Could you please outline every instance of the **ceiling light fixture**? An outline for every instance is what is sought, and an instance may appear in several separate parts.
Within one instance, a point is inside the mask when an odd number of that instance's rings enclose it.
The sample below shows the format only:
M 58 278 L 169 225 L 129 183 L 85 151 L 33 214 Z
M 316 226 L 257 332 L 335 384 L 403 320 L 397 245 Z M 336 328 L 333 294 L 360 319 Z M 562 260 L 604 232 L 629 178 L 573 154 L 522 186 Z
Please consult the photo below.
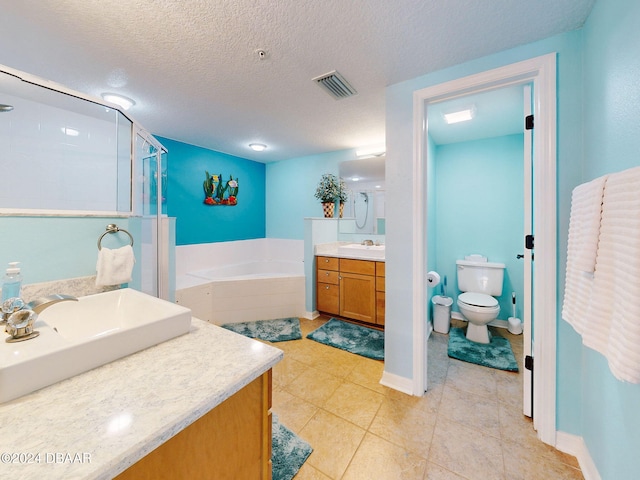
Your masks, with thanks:
M 110 93 L 103 93 L 102 98 L 108 102 L 112 103 L 121 107 L 122 109 L 127 110 L 131 107 L 137 103 L 135 101 L 127 97 L 118 94 Z
M 475 107 L 469 107 L 462 110 L 454 111 L 456 112 L 444 113 L 443 115 L 447 124 L 452 124 L 472 120 L 475 115 Z
M 253 143 L 249 144 L 249 146 L 251 149 L 257 152 L 259 152 L 264 151 L 267 147 L 266 145 L 258 143 Z

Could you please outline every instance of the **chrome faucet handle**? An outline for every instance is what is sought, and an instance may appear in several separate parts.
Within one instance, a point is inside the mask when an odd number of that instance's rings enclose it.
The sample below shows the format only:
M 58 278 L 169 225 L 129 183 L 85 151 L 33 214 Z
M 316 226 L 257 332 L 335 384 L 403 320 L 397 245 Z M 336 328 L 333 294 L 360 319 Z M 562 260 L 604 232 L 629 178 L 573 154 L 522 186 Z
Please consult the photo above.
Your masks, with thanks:
M 2 314 L 1 318 L 0 323 L 6 323 L 10 315 L 24 308 L 24 302 L 21 298 L 17 297 L 13 297 L 6 300 L 1 304 L 0 309 Z
M 10 343 L 22 341 L 37 337 L 40 332 L 33 330 L 33 325 L 38 316 L 38 314 L 31 310 L 25 309 L 21 309 L 11 314 L 7 320 L 5 331 L 11 336 L 5 340 Z
M 374 242 L 370 239 L 365 239 L 367 240 L 363 240 L 362 245 L 369 246 L 375 245 L 374 244 Z

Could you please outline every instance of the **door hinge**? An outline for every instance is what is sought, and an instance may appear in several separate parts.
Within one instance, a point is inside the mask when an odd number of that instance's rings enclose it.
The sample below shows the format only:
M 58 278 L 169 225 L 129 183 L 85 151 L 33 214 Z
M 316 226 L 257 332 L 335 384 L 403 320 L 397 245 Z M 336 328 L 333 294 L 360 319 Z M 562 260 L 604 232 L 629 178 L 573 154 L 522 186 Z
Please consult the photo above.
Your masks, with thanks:
M 534 248 L 534 236 L 532 235 L 526 235 L 525 238 L 525 248 L 531 250 Z
M 525 117 L 525 129 L 528 130 L 533 130 L 534 128 L 534 117 L 533 115 L 529 115 Z
M 527 370 L 533 371 L 534 361 L 532 356 L 528 355 L 526 357 L 525 355 L 524 365 Z

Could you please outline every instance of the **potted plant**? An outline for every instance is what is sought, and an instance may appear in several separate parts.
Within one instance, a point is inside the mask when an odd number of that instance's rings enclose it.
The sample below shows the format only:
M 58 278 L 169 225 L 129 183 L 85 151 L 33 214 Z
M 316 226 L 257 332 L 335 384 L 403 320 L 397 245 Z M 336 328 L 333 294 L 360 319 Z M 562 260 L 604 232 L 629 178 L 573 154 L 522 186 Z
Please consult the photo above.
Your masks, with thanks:
M 325 218 L 332 218 L 334 215 L 334 207 L 335 201 L 340 197 L 340 184 L 337 176 L 332 174 L 323 174 L 316 189 L 315 196 L 322 204 Z
M 343 218 L 344 205 L 348 199 L 348 195 L 349 191 L 348 190 L 345 182 L 343 178 L 340 178 L 339 181 L 339 218 Z

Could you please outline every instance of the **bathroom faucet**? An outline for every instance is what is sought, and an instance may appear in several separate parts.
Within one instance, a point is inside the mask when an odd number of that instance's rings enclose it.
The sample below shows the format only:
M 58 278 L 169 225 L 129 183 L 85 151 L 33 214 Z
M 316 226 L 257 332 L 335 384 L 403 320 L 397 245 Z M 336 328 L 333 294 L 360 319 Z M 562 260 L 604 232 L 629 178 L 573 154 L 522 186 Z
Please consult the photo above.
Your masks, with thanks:
M 0 310 L 2 311 L 2 320 L 0 323 L 6 323 L 5 330 L 10 336 L 5 340 L 10 343 L 32 339 L 38 336 L 39 332 L 33 329 L 33 325 L 38 316 L 43 310 L 52 305 L 64 301 L 77 301 L 77 298 L 67 295 L 52 294 L 48 296 L 39 298 L 25 305 L 21 298 L 11 298 L 2 303 Z
M 367 239 L 362 241 L 362 245 L 371 246 L 375 245 L 374 244 L 374 243 L 371 239 Z

